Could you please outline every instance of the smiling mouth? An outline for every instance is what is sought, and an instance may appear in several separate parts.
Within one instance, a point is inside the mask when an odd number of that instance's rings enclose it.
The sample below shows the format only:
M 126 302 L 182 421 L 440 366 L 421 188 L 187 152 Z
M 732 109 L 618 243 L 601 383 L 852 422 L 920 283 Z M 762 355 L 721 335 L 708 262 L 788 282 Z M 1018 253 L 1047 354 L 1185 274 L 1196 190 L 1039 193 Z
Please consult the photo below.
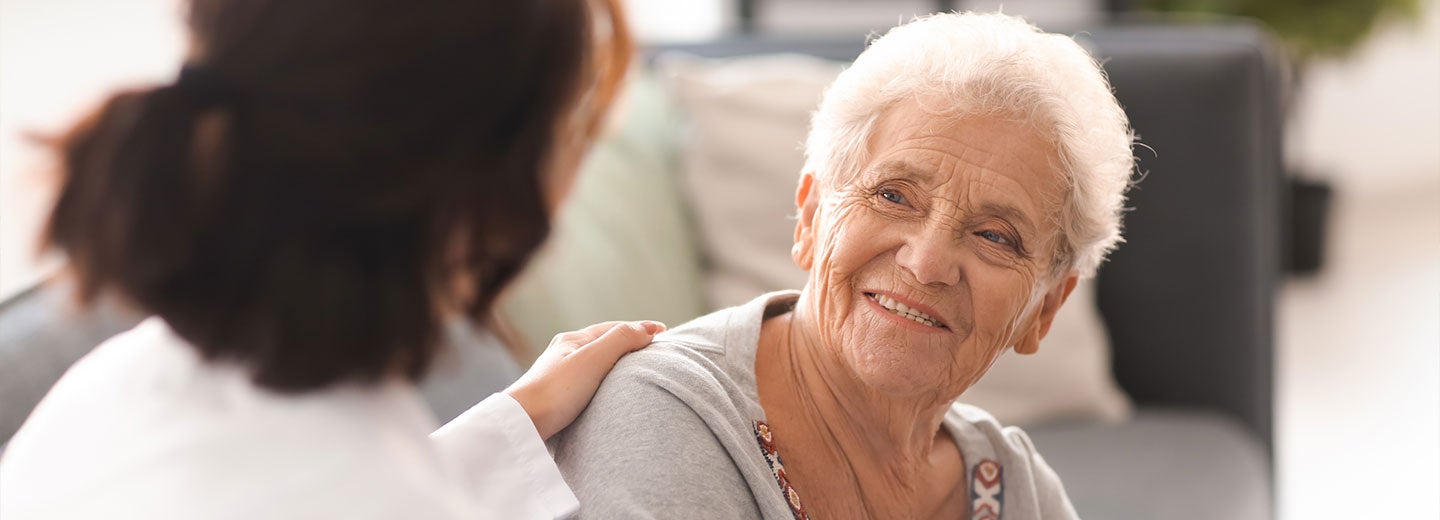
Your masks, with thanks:
M 923 325 L 943 330 L 949 330 L 949 328 L 943 324 L 937 319 L 929 315 L 914 309 L 910 308 L 906 305 L 886 295 L 874 293 L 864 293 L 866 297 L 874 301 L 882 307 L 894 314 L 903 318 L 909 319 Z

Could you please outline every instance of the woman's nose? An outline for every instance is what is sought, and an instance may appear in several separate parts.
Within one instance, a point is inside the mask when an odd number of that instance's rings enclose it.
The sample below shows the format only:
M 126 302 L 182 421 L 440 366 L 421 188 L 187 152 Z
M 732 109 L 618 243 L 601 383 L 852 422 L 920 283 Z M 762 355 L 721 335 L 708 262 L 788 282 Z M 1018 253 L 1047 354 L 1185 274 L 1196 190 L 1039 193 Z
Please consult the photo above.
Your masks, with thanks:
M 952 234 L 938 230 L 928 230 L 910 238 L 903 244 L 897 254 L 897 262 L 913 276 L 917 282 L 927 285 L 956 285 L 960 278 L 960 270 L 958 261 L 959 249 Z

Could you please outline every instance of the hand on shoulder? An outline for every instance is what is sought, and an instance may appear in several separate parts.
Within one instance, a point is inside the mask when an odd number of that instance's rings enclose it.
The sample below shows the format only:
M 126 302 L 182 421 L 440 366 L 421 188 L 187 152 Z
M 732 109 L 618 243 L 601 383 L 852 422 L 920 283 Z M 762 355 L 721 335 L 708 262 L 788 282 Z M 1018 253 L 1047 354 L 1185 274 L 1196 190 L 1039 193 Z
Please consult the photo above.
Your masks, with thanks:
M 613 321 L 592 325 L 583 329 L 556 335 L 547 348 L 524 375 L 504 391 L 525 409 L 543 439 L 547 439 L 570 424 L 588 404 L 601 383 L 621 356 L 648 345 L 655 335 L 665 330 L 665 324 L 652 321 L 625 322 Z

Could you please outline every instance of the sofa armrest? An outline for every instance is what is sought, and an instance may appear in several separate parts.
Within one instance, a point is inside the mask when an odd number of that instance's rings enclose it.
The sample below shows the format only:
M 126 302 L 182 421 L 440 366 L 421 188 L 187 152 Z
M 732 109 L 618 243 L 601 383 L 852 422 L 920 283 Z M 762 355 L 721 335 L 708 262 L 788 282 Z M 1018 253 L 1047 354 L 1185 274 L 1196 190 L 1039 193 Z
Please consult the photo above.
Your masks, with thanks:
M 113 301 L 102 299 L 97 305 L 82 309 L 72 302 L 72 286 L 58 279 L 33 286 L 0 302 L 0 442 L 7 442 L 20 427 L 33 409 L 70 366 L 104 340 L 137 324 L 144 317 L 115 305 Z

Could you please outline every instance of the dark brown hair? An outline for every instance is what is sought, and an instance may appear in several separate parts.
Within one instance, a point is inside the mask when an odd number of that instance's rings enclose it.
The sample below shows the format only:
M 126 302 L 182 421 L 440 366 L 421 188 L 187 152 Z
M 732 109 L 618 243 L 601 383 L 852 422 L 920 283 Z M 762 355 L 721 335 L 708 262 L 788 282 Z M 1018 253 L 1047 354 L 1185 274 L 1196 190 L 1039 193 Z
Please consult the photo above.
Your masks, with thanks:
M 548 234 L 547 179 L 562 147 L 587 146 L 614 96 L 632 45 L 614 0 L 194 0 L 190 5 L 191 55 L 177 84 L 115 95 L 62 141 L 63 178 L 46 234 L 48 244 L 65 252 L 84 302 L 110 290 L 164 320 L 208 359 L 238 362 L 250 369 L 256 384 L 280 391 L 307 391 L 347 381 L 372 382 L 396 373 L 419 380 L 436 356 L 442 321 L 451 314 L 481 317 Z

